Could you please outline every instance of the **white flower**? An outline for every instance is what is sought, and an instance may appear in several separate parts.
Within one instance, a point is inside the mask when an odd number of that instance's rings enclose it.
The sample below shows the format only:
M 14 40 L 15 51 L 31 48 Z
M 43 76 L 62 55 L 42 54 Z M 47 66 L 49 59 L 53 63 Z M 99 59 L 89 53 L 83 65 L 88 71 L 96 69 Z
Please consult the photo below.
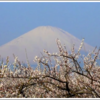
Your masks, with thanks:
M 65 56 L 67 56 L 67 53 L 64 53 Z
M 48 51 L 44 50 L 43 49 L 44 53 L 48 53 Z
M 56 59 L 56 62 L 59 63 L 59 61 L 60 60 Z
M 74 58 L 78 59 L 80 57 L 78 55 Z
M 1 88 L 3 85 L 3 83 L 1 83 L 0 86 Z
M 35 56 L 35 60 L 39 59 L 37 58 L 39 57 Z
M 58 64 L 61 64 L 63 62 L 59 61 Z
M 45 61 L 44 57 L 42 60 L 43 61 Z

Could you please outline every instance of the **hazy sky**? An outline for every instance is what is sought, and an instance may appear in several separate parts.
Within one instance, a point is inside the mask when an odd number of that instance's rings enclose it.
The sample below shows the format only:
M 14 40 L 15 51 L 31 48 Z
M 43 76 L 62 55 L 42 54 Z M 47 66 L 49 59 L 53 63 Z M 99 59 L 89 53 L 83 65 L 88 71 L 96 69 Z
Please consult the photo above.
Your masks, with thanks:
M 100 46 L 100 2 L 83 2 L 77 3 L 79 2 L 74 2 L 70 3 L 68 2 L 60 3 L 62 2 L 57 3 L 51 2 L 53 3 L 47 2 L 49 3 L 38 2 L 40 3 L 32 2 L 28 3 L 28 2 L 13 3 L 15 2 L 4 3 L 0 2 L 0 46 L 8 42 L 33 29 L 39 26 L 54 26 L 60 28 L 61 28 L 66 31 L 80 39 L 85 38 L 85 42 L 93 46 Z

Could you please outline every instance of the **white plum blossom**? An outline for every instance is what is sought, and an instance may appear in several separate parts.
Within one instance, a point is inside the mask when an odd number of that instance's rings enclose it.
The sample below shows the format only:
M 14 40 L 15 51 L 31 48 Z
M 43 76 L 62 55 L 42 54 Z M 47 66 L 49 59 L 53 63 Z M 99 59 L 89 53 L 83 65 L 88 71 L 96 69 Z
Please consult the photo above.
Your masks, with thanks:
M 3 85 L 3 83 L 0 83 L 0 89 Z
M 39 59 L 38 58 L 38 56 L 35 56 L 35 60 Z
M 79 57 L 77 54 L 75 58 L 78 59 Z
M 45 61 L 44 57 L 42 60 L 43 61 Z

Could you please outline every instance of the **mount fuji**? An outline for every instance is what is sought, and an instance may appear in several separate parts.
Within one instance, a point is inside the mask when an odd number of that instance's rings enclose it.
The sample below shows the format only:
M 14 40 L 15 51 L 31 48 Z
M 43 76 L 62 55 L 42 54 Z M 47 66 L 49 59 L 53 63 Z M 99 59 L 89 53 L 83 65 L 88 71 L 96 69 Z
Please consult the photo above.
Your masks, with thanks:
M 62 29 L 50 26 L 42 26 L 38 27 L 28 32 L 13 40 L 5 44 L 0 47 L 0 54 L 3 59 L 6 59 L 7 56 L 9 56 L 9 59 L 12 63 L 14 60 L 13 55 L 14 53 L 16 57 L 17 56 L 20 61 L 26 62 L 26 55 L 25 48 L 27 51 L 28 59 L 31 64 L 33 63 L 33 60 L 35 56 L 41 56 L 41 52 L 43 52 L 43 48 L 44 49 L 50 52 L 50 53 L 57 52 L 58 52 L 58 50 L 56 40 L 57 38 L 61 41 L 62 45 L 66 45 L 67 50 L 70 51 L 72 47 L 73 44 L 75 44 L 75 50 L 78 50 L 79 46 L 80 46 L 81 40 L 80 40 L 74 36 L 63 30 Z M 85 43 L 84 44 L 86 53 L 87 52 L 93 50 L 93 47 Z M 82 50 L 84 51 L 84 47 Z

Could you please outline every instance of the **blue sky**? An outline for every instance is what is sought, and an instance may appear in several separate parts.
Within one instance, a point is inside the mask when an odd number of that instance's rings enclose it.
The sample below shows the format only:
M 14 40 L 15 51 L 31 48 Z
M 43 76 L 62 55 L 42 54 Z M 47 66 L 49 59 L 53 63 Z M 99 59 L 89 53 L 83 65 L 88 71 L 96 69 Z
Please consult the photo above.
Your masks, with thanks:
M 49 3 L 38 2 L 40 3 L 32 2 L 28 3 L 28 2 L 16 3 L 12 2 L 4 2 L 6 3 L 0 2 L 0 46 L 12 40 L 29 31 L 39 26 L 54 26 L 60 28 L 61 28 L 66 31 L 78 38 L 80 39 L 85 38 L 85 42 L 93 46 L 100 46 L 100 3 L 98 2 L 79 2 L 81 3 L 76 2 L 68 3 L 70 2 L 66 2 L 60 3 L 62 2 L 57 3 L 51 2 L 53 3 L 47 2 Z

